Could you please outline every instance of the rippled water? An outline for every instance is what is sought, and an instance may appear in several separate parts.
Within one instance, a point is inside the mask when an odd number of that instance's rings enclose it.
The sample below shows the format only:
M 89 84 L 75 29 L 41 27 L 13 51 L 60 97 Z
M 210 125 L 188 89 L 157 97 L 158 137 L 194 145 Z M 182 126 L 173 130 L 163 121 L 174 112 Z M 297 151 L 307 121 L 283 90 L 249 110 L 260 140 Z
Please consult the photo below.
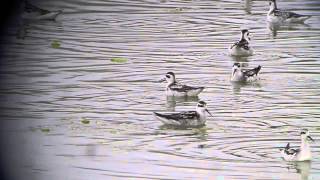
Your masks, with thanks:
M 15 21 L 8 28 L 6 39 L 2 41 L 2 57 L 1 118 L 2 122 L 1 133 L 4 140 L 2 147 L 6 162 L 7 170 L 14 178 L 53 179 L 215 179 L 320 179 L 319 142 L 313 143 L 312 148 L 314 158 L 311 163 L 289 163 L 281 161 L 279 149 L 289 141 L 298 146 L 300 128 L 308 128 L 315 139 L 319 139 L 320 131 L 319 121 L 320 89 L 319 59 L 320 53 L 320 4 L 318 0 L 280 0 L 278 6 L 313 16 L 305 24 L 273 27 L 265 23 L 268 1 L 232 0 L 215 1 L 203 0 L 185 0 L 93 1 L 77 0 L 55 1 L 35 3 L 48 9 L 64 9 L 64 13 L 58 17 L 56 22 L 46 21 L 25 23 L 21 31 L 23 36 L 16 37 L 19 22 Z M 152 115 L 153 111 L 174 111 L 193 110 L 199 99 L 206 101 L 209 109 L 214 115 L 203 128 L 182 130 L 164 128 Z M 205 91 L 198 98 L 180 99 L 167 99 L 164 95 L 164 85 L 157 82 L 168 71 L 175 71 L 178 80 L 188 84 L 206 86 Z M 260 81 L 245 85 L 234 85 L 229 82 L 229 74 L 234 61 L 244 62 L 247 67 L 262 66 Z M 226 48 L 239 38 L 239 28 L 249 28 L 253 36 L 252 45 L 255 50 L 254 56 L 238 59 L 228 56 Z M 128 59 L 125 63 L 111 62 L 116 56 Z M 55 39 L 62 44 L 60 48 L 52 48 L 51 44 Z

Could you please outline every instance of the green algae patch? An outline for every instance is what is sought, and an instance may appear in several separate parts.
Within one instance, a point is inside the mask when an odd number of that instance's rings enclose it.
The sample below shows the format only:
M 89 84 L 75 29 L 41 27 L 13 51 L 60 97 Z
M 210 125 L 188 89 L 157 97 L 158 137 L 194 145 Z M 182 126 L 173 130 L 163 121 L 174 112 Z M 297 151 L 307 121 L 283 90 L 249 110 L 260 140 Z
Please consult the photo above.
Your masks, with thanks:
M 50 131 L 50 129 L 48 128 L 41 128 L 41 132 L 45 133 L 49 133 Z
M 110 130 L 110 133 L 113 134 L 117 134 L 119 132 L 116 130 Z
M 111 62 L 120 63 L 125 63 L 129 60 L 128 59 L 121 57 L 113 57 L 115 58 L 111 58 Z
M 61 44 L 58 40 L 53 40 L 51 44 L 52 49 L 53 48 L 57 48 L 55 49 L 60 48 Z
M 91 122 L 89 120 L 85 119 L 81 120 L 81 123 L 84 124 L 89 124 Z

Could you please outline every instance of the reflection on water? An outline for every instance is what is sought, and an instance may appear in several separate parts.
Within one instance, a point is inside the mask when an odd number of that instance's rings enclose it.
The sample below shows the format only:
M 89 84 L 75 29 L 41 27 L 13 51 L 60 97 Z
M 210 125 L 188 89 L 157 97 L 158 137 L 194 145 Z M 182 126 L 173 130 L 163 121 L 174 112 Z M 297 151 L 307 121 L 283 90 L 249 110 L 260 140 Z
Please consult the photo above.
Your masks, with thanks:
M 177 104 L 180 104 L 184 102 L 194 102 L 194 108 L 199 100 L 199 97 L 196 96 L 192 97 L 184 96 L 186 97 L 177 97 L 167 96 L 166 99 L 166 103 L 167 101 L 166 105 L 167 111 L 175 111 L 175 108 Z
M 272 35 L 272 37 L 276 37 L 278 33 L 278 31 L 282 31 L 287 32 L 291 30 L 295 30 L 306 29 L 310 27 L 308 24 L 281 24 L 277 23 L 267 22 L 266 25 L 267 23 L 267 28 L 268 30 L 270 35 Z
M 298 173 L 301 176 L 298 178 L 296 179 L 304 180 L 308 180 L 310 179 L 309 174 L 310 176 L 310 171 L 312 162 L 310 161 L 304 161 L 300 162 L 288 162 L 288 172 L 289 172 L 293 171 Z M 311 179 L 313 179 L 312 177 Z
M 301 178 L 299 179 L 303 180 L 307 180 L 309 179 L 309 175 L 311 166 L 311 161 L 307 161 L 303 162 L 297 162 L 295 165 L 295 167 L 297 171 L 301 176 Z
M 1 79 L 3 84 L 0 88 L 1 110 L 1 135 L 7 139 L 1 146 L 9 167 L 16 176 L 15 169 L 21 169 L 22 174 L 13 179 L 24 179 L 29 176 L 33 179 L 99 179 L 220 179 L 290 179 L 311 178 L 320 179 L 319 147 L 315 144 L 311 146 L 315 156 L 311 165 L 293 166 L 287 171 L 288 164 L 280 158 L 279 147 L 284 147 L 287 141 L 299 142 L 298 132 L 303 128 L 308 128 L 316 140 L 319 133 L 320 80 L 319 76 L 320 36 L 319 26 L 320 6 L 318 0 L 298 1 L 281 0 L 281 8 L 292 9 L 297 13 L 314 15 L 303 25 L 266 27 L 266 14 L 269 8 L 268 1 L 237 0 L 219 1 L 203 0 L 199 1 L 171 0 L 116 1 L 52 0 L 33 3 L 48 9 L 64 9 L 64 13 L 55 21 L 28 22 L 21 31 L 17 21 L 13 22 L 1 43 Z M 194 110 L 198 100 L 205 100 L 214 117 L 209 117 L 204 128 L 174 129 L 165 127 L 153 117 L 153 111 L 183 111 Z M 174 71 L 184 83 L 207 87 L 197 98 L 166 98 L 163 85 L 155 82 L 168 71 Z M 254 55 L 249 57 L 229 57 L 227 48 L 238 38 L 241 27 L 248 27 L 253 36 L 250 43 L 254 49 Z M 246 68 L 262 65 L 259 81 L 242 84 L 229 82 L 233 62 L 240 62 Z M 60 42 L 60 48 L 50 45 L 55 41 Z
M 251 14 L 252 4 L 252 0 L 244 0 L 244 7 L 245 11 L 249 14 Z

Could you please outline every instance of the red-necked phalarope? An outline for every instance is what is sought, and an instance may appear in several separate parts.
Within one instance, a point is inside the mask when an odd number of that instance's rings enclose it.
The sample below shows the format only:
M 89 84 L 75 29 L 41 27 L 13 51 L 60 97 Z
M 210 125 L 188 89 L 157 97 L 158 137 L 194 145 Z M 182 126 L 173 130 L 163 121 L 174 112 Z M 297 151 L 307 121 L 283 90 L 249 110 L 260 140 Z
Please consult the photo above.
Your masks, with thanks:
M 250 34 L 248 30 L 246 29 L 242 30 L 241 31 L 241 35 L 240 40 L 236 42 L 232 45 L 230 46 L 229 51 L 230 55 L 235 56 L 251 56 L 253 53 L 253 49 L 249 46 L 250 36 L 249 36 Z
M 196 108 L 196 111 L 188 111 L 176 113 L 165 113 L 165 114 L 154 112 L 155 117 L 165 124 L 165 125 L 169 125 L 187 127 L 197 127 L 205 125 L 205 124 L 207 117 L 206 112 L 210 114 L 213 117 L 206 107 L 206 103 L 203 101 L 199 101 Z
M 300 135 L 301 137 L 301 144 L 299 149 L 294 149 L 290 147 L 290 143 L 289 142 L 285 148 L 280 150 L 281 152 L 282 158 L 286 161 L 308 161 L 312 159 L 312 155 L 310 146 L 308 140 L 314 141 L 309 134 L 309 132 L 307 129 L 303 129 Z
M 231 76 L 230 80 L 233 82 L 246 82 L 250 77 L 254 77 L 257 76 L 261 68 L 260 64 L 258 67 L 251 69 L 247 70 L 243 70 L 241 67 L 240 63 L 234 63 L 231 74 Z
M 160 80 L 160 82 L 165 81 L 167 82 L 166 91 L 166 95 L 169 96 L 181 97 L 186 96 L 196 96 L 201 93 L 204 89 L 204 87 L 193 87 L 177 83 L 175 76 L 176 75 L 172 72 L 167 72 L 164 79 Z
M 312 16 L 306 15 L 302 15 L 295 13 L 278 9 L 277 7 L 276 0 L 270 0 L 269 2 L 270 8 L 267 15 L 267 19 L 269 22 L 276 23 L 302 23 L 306 20 L 310 18 Z
M 26 0 L 23 0 L 22 5 L 23 10 L 22 15 L 21 15 L 23 19 L 30 20 L 55 20 L 58 15 L 63 12 L 61 10 L 57 11 L 51 11 L 43 9 L 40 8 L 32 4 Z

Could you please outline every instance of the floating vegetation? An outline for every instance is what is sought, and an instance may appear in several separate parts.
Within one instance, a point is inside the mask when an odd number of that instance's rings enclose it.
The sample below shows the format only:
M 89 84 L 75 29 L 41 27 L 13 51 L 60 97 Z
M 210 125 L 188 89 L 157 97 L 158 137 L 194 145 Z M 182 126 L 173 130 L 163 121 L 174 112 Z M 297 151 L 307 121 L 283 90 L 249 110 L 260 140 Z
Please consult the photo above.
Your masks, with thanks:
M 50 130 L 49 128 L 41 128 L 41 132 L 47 133 L 51 131 Z
M 82 119 L 84 120 L 81 120 L 81 123 L 85 124 L 89 124 L 90 122 L 90 121 L 86 119 Z
M 51 47 L 54 48 L 60 48 L 61 44 L 58 40 L 53 40 L 51 44 Z
M 179 7 L 175 7 L 177 8 L 170 9 L 169 12 L 174 13 L 179 13 L 185 10 L 183 9 L 185 8 Z
M 113 57 L 115 58 L 111 58 L 112 63 L 113 62 L 120 63 L 124 63 L 128 61 L 129 60 L 123 57 Z
M 109 131 L 111 132 L 109 133 L 113 134 L 117 134 L 118 131 L 114 129 Z

